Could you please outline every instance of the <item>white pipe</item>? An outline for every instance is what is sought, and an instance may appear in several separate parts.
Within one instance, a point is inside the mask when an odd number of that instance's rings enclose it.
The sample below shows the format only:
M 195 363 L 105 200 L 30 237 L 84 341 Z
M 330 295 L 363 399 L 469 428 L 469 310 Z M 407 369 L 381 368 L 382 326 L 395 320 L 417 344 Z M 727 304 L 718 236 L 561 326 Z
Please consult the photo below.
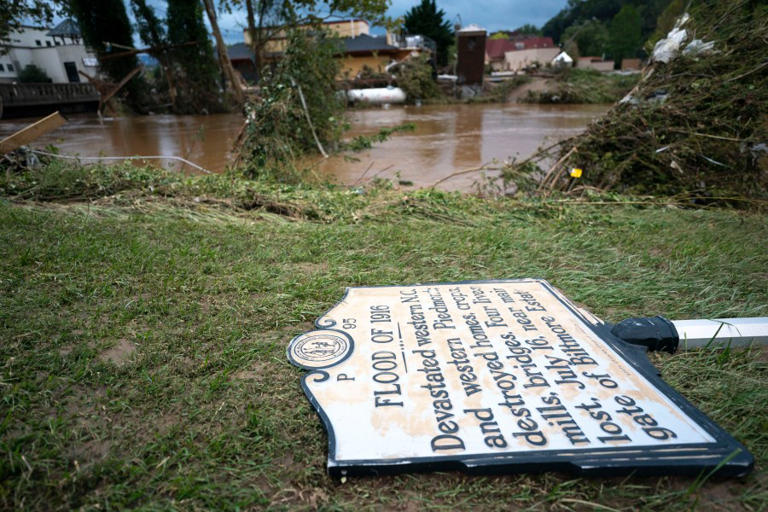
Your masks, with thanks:
M 678 320 L 672 321 L 679 335 L 679 346 L 682 350 L 707 346 L 711 342 L 712 347 L 720 347 L 729 345 L 733 347 L 743 347 L 751 345 L 768 345 L 768 317 L 754 317 L 752 318 L 734 318 L 716 319 Z

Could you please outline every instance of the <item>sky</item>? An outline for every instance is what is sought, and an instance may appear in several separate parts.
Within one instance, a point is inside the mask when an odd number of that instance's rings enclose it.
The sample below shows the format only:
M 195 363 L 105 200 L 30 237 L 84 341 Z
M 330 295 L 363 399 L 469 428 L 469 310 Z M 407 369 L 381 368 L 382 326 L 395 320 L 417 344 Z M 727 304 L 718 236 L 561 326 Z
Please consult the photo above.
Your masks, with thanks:
M 524 24 L 532 24 L 540 27 L 566 5 L 567 0 L 437 0 L 437 7 L 445 11 L 445 19 L 452 24 L 459 22 L 464 26 L 476 24 L 492 32 L 500 30 L 512 30 Z M 219 24 L 225 41 L 229 44 L 243 42 L 243 31 L 246 21 L 245 8 L 238 12 L 219 14 Z M 412 7 L 419 4 L 421 0 L 392 0 L 387 15 L 393 18 L 401 17 Z M 159 17 L 165 17 L 167 2 L 163 0 L 150 0 L 149 4 L 154 7 Z M 133 23 L 133 15 L 126 0 L 128 14 Z M 383 28 L 373 28 L 372 33 L 383 33 Z M 140 44 L 137 39 L 136 44 Z
M 499 30 L 511 30 L 529 23 L 540 27 L 566 5 L 567 0 L 437 0 L 437 7 L 445 11 L 445 19 L 453 24 L 459 20 L 463 26 L 471 24 L 477 24 L 491 32 Z M 242 30 L 245 24 L 245 10 L 239 13 L 227 14 L 222 14 L 219 21 L 223 36 L 229 44 L 242 41 Z M 421 0 L 391 0 L 391 5 L 387 13 L 389 17 L 396 18 L 402 16 L 412 7 L 419 4 Z M 373 29 L 373 33 L 383 33 L 383 29 Z M 162 2 L 157 1 L 151 3 L 158 4 Z

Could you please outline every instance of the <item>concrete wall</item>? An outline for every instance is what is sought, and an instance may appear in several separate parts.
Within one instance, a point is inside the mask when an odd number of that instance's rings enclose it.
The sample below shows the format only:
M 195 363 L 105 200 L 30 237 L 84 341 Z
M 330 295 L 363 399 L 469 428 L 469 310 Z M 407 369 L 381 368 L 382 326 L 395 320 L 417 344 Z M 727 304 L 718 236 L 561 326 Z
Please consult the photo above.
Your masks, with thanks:
M 577 66 L 578 68 L 587 69 L 591 69 L 603 72 L 613 71 L 614 67 L 614 61 L 609 61 L 595 60 L 594 58 L 588 57 L 582 57 L 578 59 Z
M 358 56 L 348 55 L 341 58 L 341 62 L 340 77 L 352 79 L 366 66 L 377 72 L 384 72 L 387 65 L 393 60 L 393 56 L 389 55 L 366 55 Z
M 14 65 L 14 72 L 12 76 L 7 73 L 0 74 L 0 77 L 10 79 L 5 81 L 15 80 L 19 71 L 29 64 L 33 64 L 45 71 L 54 83 L 66 83 L 70 82 L 64 66 L 64 62 L 73 62 L 78 70 L 86 73 L 92 76 L 97 74 L 98 67 L 85 66 L 84 58 L 95 58 L 95 55 L 87 51 L 83 45 L 63 45 L 61 46 L 34 48 L 13 48 L 5 58 L 0 57 L 0 63 L 10 58 Z M 79 81 L 86 81 L 85 77 L 79 76 Z
M 537 48 L 505 52 L 504 70 L 509 71 L 518 71 L 537 63 L 541 66 L 548 64 L 562 51 L 556 47 L 554 48 Z
M 630 59 L 623 59 L 621 67 L 622 70 L 638 70 L 642 69 L 642 63 L 641 59 L 635 58 Z
M 93 76 L 97 74 L 98 67 L 85 66 L 84 58 L 95 58 L 95 54 L 87 50 L 83 44 L 75 44 L 70 38 L 52 37 L 45 35 L 50 29 L 24 27 L 21 31 L 15 31 L 8 35 L 10 43 L 4 46 L 9 50 L 5 55 L 0 56 L 0 62 L 3 66 L 3 71 L 0 71 L 0 81 L 7 82 L 17 81 L 18 73 L 26 66 L 32 64 L 42 69 L 51 78 L 54 83 L 70 83 L 64 66 L 64 62 L 73 62 L 78 70 Z M 12 64 L 13 69 L 9 71 L 8 64 Z M 83 77 L 79 76 L 80 81 L 86 81 Z

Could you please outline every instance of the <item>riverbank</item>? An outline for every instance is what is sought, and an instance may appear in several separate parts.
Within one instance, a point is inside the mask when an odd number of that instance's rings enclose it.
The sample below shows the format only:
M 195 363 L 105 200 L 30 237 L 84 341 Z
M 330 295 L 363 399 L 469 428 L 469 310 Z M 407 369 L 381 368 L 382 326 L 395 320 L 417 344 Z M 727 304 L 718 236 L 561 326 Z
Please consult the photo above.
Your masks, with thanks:
M 585 129 L 589 122 L 605 113 L 609 106 L 529 105 L 509 103 L 487 105 L 401 106 L 348 111 L 349 128 L 342 137 L 350 141 L 359 136 L 375 136 L 382 129 L 413 123 L 415 131 L 395 133 L 386 141 L 360 152 L 342 152 L 325 159 L 318 153 L 307 155 L 296 165 L 310 168 L 320 179 L 351 185 L 366 183 L 375 177 L 408 181 L 417 186 L 428 186 L 458 170 L 481 166 L 494 160 L 503 161 L 516 156 L 524 159 L 540 146 L 573 136 Z M 44 151 L 48 145 L 56 146 L 61 154 L 89 157 L 131 155 L 170 155 L 182 157 L 213 172 L 223 172 L 228 164 L 230 151 L 243 124 L 243 117 L 232 113 L 206 116 L 149 116 L 99 119 L 94 116 L 72 116 L 66 125 L 34 141 L 33 146 Z M 446 181 L 442 188 L 470 192 L 481 174 L 477 173 Z M 32 120 L 0 123 L 0 138 L 28 125 Z M 168 161 L 158 161 L 158 165 L 173 166 L 186 172 L 197 173 L 195 169 Z
M 0 329 L 4 399 L 2 403 L 2 507 L 33 510 L 143 507 L 233 510 L 246 508 L 363 509 L 480 508 L 484 510 L 601 507 L 659 510 L 747 510 L 760 508 L 768 491 L 766 425 L 766 353 L 762 351 L 702 351 L 652 357 L 664 379 L 746 445 L 757 458 L 756 471 L 744 480 L 669 478 L 586 479 L 556 474 L 485 477 L 455 473 L 333 480 L 325 472 L 327 434 L 299 387 L 301 372 L 285 361 L 285 345 L 340 299 L 346 286 L 521 277 L 545 277 L 572 299 L 606 320 L 662 313 L 674 319 L 766 315 L 765 270 L 768 258 L 758 240 L 768 240 L 768 221 L 763 214 L 723 210 L 690 210 L 667 203 L 613 196 L 579 202 L 490 200 L 426 189 L 405 193 L 373 187 L 362 189 L 276 185 L 224 176 L 187 177 L 129 166 L 83 168 L 50 166 L 37 174 L 0 177 Z
M 612 104 L 622 99 L 639 82 L 640 73 L 606 73 L 588 69 L 567 68 L 531 75 L 518 75 L 504 79 L 494 79 L 487 77 L 481 90 L 477 94 L 457 98 L 451 88 L 445 87 L 442 95 L 424 100 L 425 104 L 439 105 L 454 104 L 507 103 L 588 105 L 601 104 Z

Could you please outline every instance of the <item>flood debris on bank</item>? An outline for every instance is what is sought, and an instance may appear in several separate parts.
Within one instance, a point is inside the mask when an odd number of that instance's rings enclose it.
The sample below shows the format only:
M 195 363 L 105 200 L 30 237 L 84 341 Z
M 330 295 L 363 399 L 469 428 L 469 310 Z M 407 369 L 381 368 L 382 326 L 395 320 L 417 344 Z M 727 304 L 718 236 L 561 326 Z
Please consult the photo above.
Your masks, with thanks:
M 580 135 L 543 150 L 533 157 L 506 170 L 507 179 L 513 179 L 522 172 L 538 178 L 538 192 L 561 191 L 578 194 L 593 190 L 682 197 L 700 203 L 718 202 L 743 206 L 761 204 L 768 198 L 768 64 L 765 49 L 768 38 L 768 4 L 753 1 L 717 2 L 706 0 L 694 0 L 686 17 L 672 36 L 679 39 L 678 49 L 664 59 L 653 62 L 646 68 L 640 82 L 625 99 Z M 577 180 L 570 177 L 570 169 L 583 169 L 583 176 Z
M 616 102 L 627 94 L 637 83 L 639 78 L 637 73 L 623 73 L 619 72 L 607 73 L 589 69 L 569 68 L 564 68 L 554 71 L 551 78 L 547 79 L 542 90 L 530 90 L 523 96 L 519 98 L 519 102 L 528 103 L 551 104 L 608 104 Z

